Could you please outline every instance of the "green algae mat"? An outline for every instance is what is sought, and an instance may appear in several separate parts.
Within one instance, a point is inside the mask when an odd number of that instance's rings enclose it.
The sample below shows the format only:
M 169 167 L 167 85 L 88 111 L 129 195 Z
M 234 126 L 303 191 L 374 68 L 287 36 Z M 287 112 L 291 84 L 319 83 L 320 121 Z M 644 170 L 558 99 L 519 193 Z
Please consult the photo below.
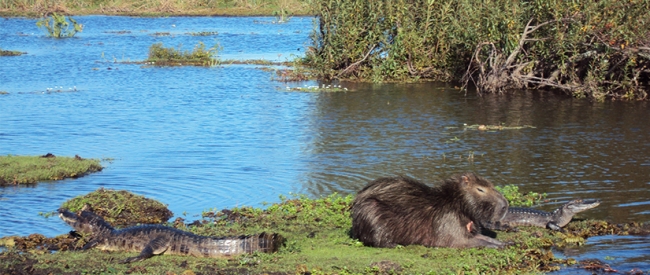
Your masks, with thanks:
M 16 156 L 12 155 L 0 156 L 0 186 L 24 184 L 34 184 L 40 181 L 55 180 L 59 180 L 67 178 L 75 178 L 83 176 L 89 173 L 100 171 L 103 169 L 98 159 L 90 159 L 82 158 L 77 155 L 74 157 L 58 157 L 49 153 L 42 156 Z
M 25 237 L 3 237 L 0 243 L 6 250 L 0 254 L 0 274 L 12 274 L 27 271 L 31 274 L 369 274 L 475 274 L 544 273 L 578 263 L 571 258 L 563 259 L 554 256 L 550 247 L 568 247 L 582 245 L 587 237 L 606 234 L 643 234 L 649 231 L 647 225 L 635 224 L 614 225 L 603 221 L 585 221 L 573 222 L 566 226 L 564 234 L 540 228 L 523 227 L 517 232 L 496 232 L 498 239 L 512 244 L 504 249 L 470 249 L 430 248 L 416 245 L 393 248 L 376 248 L 363 246 L 359 241 L 350 237 L 351 220 L 349 211 L 353 196 L 331 195 L 326 197 L 314 199 L 299 195 L 281 198 L 281 202 L 269 205 L 265 209 L 249 207 L 226 209 L 207 209 L 199 220 L 190 222 L 180 218 L 166 225 L 201 235 L 210 236 L 235 236 L 266 232 L 279 233 L 288 240 L 278 252 L 270 254 L 258 253 L 220 259 L 183 256 L 159 255 L 141 262 L 118 264 L 121 259 L 138 255 L 137 253 L 107 252 L 95 249 L 85 250 L 80 249 L 88 241 L 82 237 L 74 237 L 65 232 L 54 238 L 48 238 L 35 234 Z M 100 195 L 105 197 L 106 190 L 98 190 Z M 52 222 L 61 222 L 54 216 Z

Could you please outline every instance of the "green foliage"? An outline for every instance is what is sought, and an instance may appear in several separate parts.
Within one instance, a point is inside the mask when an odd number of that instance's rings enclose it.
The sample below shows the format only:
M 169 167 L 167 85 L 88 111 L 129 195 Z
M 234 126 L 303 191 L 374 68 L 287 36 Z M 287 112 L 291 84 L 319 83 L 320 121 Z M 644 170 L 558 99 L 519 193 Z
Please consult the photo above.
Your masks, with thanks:
M 55 38 L 60 38 L 73 37 L 77 32 L 81 32 L 83 29 L 83 25 L 78 23 L 71 17 L 67 17 L 63 15 L 60 15 L 54 12 L 48 17 L 44 17 L 37 21 L 36 24 L 39 28 L 43 28 L 47 32 L 48 36 Z
M 172 47 L 167 48 L 161 43 L 157 43 L 150 46 L 148 58 L 146 61 L 156 65 L 163 66 L 188 65 L 201 66 L 214 66 L 220 63 L 217 57 L 219 52 L 222 48 L 217 42 L 212 48 L 206 49 L 205 43 L 199 42 L 192 51 L 183 51 L 180 44 L 177 49 Z
M 104 168 L 100 165 L 100 161 L 96 159 L 84 159 L 77 157 L 51 157 L 29 156 L 16 156 L 8 155 L 6 156 L 0 156 L 0 186 L 14 184 L 33 184 L 39 181 L 52 180 L 60 180 L 66 178 L 76 178 L 92 172 L 100 171 Z
M 19 51 L 3 50 L 0 47 L 0 56 L 19 56 L 23 54 L 24 53 Z
M 487 1 L 454 0 L 450 1 L 420 0 L 371 1 L 357 0 L 317 0 L 312 2 L 312 9 L 318 16 L 318 23 L 312 35 L 313 49 L 307 53 L 306 62 L 315 68 L 319 76 L 327 79 L 338 78 L 379 81 L 419 80 L 474 81 L 483 92 L 498 92 L 514 88 L 557 88 L 577 97 L 635 99 L 646 99 L 650 80 L 650 48 L 650 17 L 646 16 L 650 6 L 650 1 L 595 1 L 582 3 L 552 0 L 518 1 L 507 0 Z
M 510 206 L 517 207 L 526 206 L 524 207 L 529 207 L 535 204 L 537 204 L 548 195 L 545 193 L 541 194 L 534 192 L 529 192 L 525 194 L 520 192 L 518 186 L 509 184 L 511 185 L 506 185 L 502 187 L 500 186 L 494 187 L 500 192 L 501 192 L 508 201 Z
M 256 253 L 221 259 L 165 255 L 155 256 L 144 261 L 126 265 L 116 263 L 120 259 L 137 255 L 137 252 L 106 252 L 95 249 L 50 253 L 9 250 L 1 255 L 0 270 L 31 270 L 35 273 L 113 273 L 117 274 L 146 272 L 152 274 L 199 274 L 272 274 L 495 274 L 535 274 L 556 270 L 568 264 L 577 264 L 573 259 L 557 259 L 548 247 L 561 243 L 565 246 L 579 245 L 586 237 L 603 234 L 627 234 L 635 228 L 640 230 L 644 225 L 635 224 L 623 226 L 600 221 L 583 221 L 569 223 L 566 231 L 579 233 L 574 235 L 563 234 L 531 227 L 522 227 L 519 232 L 498 232 L 497 238 L 502 241 L 515 243 L 503 249 L 476 249 L 430 248 L 418 245 L 400 246 L 396 248 L 376 248 L 364 246 L 360 241 L 350 238 L 349 231 L 351 226 L 350 207 L 354 197 L 333 194 L 326 197 L 311 199 L 303 195 L 280 196 L 281 202 L 269 205 L 266 209 L 244 207 L 204 213 L 204 218 L 187 226 L 181 222 L 173 224 L 181 229 L 208 236 L 233 236 L 263 232 L 277 232 L 287 239 L 284 247 L 272 254 Z M 9 237 L 0 239 L 0 245 L 15 247 L 25 238 Z M 122 196 L 111 191 L 92 199 L 113 201 L 112 196 Z M 505 193 L 514 195 L 518 188 L 510 185 Z
M 152 199 L 123 190 L 109 190 L 101 188 L 90 193 L 73 198 L 63 203 L 60 207 L 75 212 L 81 210 L 86 206 L 90 206 L 92 211 L 101 216 L 112 225 L 119 228 L 126 227 L 138 224 L 157 224 L 167 222 L 174 214 L 162 203 Z

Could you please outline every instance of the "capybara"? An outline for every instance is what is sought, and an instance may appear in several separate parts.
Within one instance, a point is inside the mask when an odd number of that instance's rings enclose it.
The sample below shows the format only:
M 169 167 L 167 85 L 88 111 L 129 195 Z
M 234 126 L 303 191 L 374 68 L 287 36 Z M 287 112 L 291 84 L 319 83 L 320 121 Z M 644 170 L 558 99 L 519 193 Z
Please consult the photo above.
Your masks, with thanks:
M 472 173 L 463 173 L 446 180 L 440 185 L 433 188 L 408 177 L 394 177 L 380 178 L 371 182 L 359 192 L 352 205 L 352 236 L 362 241 L 365 245 L 377 247 L 393 247 L 397 245 L 419 244 L 430 247 L 486 247 L 499 248 L 506 245 L 495 239 L 480 234 L 482 222 L 490 221 L 497 222 L 504 218 L 508 209 L 508 203 L 504 196 L 496 190 L 491 182 Z

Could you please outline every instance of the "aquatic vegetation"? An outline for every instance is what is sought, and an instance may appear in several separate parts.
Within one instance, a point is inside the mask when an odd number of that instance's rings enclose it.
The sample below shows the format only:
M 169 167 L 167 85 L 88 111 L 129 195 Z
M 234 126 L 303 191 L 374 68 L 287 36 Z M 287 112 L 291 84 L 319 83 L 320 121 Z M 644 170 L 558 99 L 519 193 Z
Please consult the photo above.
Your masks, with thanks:
M 276 22 L 275 20 L 274 23 L 285 23 L 289 21 L 291 16 L 290 15 L 289 11 L 281 7 L 280 9 L 273 12 L 273 14 L 276 18 Z
M 219 64 L 218 53 L 221 49 L 218 43 L 214 46 L 208 49 L 206 47 L 202 42 L 199 42 L 192 51 L 183 51 L 180 44 L 178 48 L 168 47 L 170 48 L 164 47 L 162 43 L 153 44 L 149 49 L 149 54 L 148 58 L 145 62 L 158 66 L 180 66 L 184 65 L 203 66 L 214 66 Z
M 156 32 L 150 35 L 154 36 L 169 36 L 172 34 L 169 32 Z
M 214 36 L 218 35 L 218 32 L 216 31 L 205 31 L 201 32 L 194 32 L 186 33 L 192 36 Z
M 0 95 L 4 95 L 9 94 L 8 92 L 4 91 L 0 91 Z
M 506 185 L 502 186 L 495 186 L 496 189 L 504 195 L 511 205 L 516 207 L 521 206 L 529 207 L 533 205 L 538 204 L 546 198 L 547 194 L 545 193 L 540 194 L 532 191 L 525 194 L 521 193 L 518 186 L 514 185 Z
M 67 178 L 75 178 L 83 176 L 89 173 L 100 171 L 103 169 L 98 159 L 86 159 L 78 156 L 72 157 L 59 157 L 49 154 L 42 156 L 14 156 L 12 155 L 0 156 L 0 186 L 8 185 L 27 184 L 33 184 L 39 181 L 54 180 L 59 180 Z
M 113 190 L 101 188 L 97 190 L 82 196 L 78 196 L 63 203 L 61 207 L 69 210 L 73 212 L 77 212 L 86 206 L 90 206 L 93 212 L 101 216 L 108 222 L 115 227 L 120 228 L 127 227 L 139 224 L 155 224 L 166 223 L 173 215 L 166 205 L 155 200 L 123 190 Z
M 474 125 L 464 125 L 465 129 L 476 130 L 484 131 L 489 130 L 518 130 L 528 128 L 536 128 L 536 127 L 528 125 L 517 126 L 513 126 L 495 125 L 482 125 L 476 124 Z
M 25 53 L 19 51 L 3 50 L 0 47 L 0 56 L 19 56 L 23 54 Z
M 60 15 L 54 12 L 48 17 L 44 17 L 37 21 L 36 24 L 39 28 L 43 28 L 48 34 L 48 36 L 55 38 L 60 38 L 73 37 L 77 32 L 81 32 L 83 29 L 83 25 L 78 23 L 71 17 L 67 17 L 63 15 Z
M 291 87 L 287 86 L 286 89 L 288 91 L 294 91 L 315 92 L 347 92 L 348 88 L 343 87 L 339 85 L 327 85 L 323 84 L 320 86 L 308 86 L 306 85 L 302 87 Z
M 269 273 L 358 274 L 375 274 L 384 270 L 393 274 L 482 273 L 500 274 L 523 273 L 529 274 L 559 270 L 562 266 L 578 264 L 575 260 L 557 258 L 549 248 L 565 240 L 567 246 L 575 245 L 577 238 L 531 227 L 521 227 L 519 232 L 498 232 L 498 239 L 516 243 L 503 249 L 471 249 L 429 248 L 417 245 L 403 246 L 394 249 L 366 247 L 348 236 L 351 225 L 350 207 L 354 197 L 335 194 L 319 198 L 291 194 L 280 198 L 280 202 L 271 204 L 264 209 L 249 207 L 240 207 L 229 209 L 207 209 L 200 220 L 187 223 L 180 217 L 171 226 L 197 234 L 212 236 L 233 236 L 263 231 L 280 233 L 287 238 L 287 245 L 274 254 L 257 253 L 239 256 L 229 259 L 213 259 L 168 255 L 156 256 L 146 261 L 127 265 L 115 264 L 119 259 L 137 255 L 137 253 L 116 252 L 108 253 L 94 249 L 81 252 L 75 251 L 83 246 L 84 240 L 67 234 L 52 239 L 36 234 L 25 237 L 7 237 L 0 239 L 0 244 L 9 249 L 0 255 L 0 273 L 23 268 L 39 273 L 81 273 L 119 273 L 146 272 L 151 274 L 180 273 L 249 273 L 254 274 Z M 619 228 L 614 234 L 624 234 L 641 230 L 643 225 L 613 225 L 603 221 L 571 222 L 566 228 L 569 234 L 580 236 L 582 230 L 590 230 L 594 224 L 600 229 Z M 108 192 L 96 198 L 98 202 L 111 199 L 115 192 Z M 119 209 L 124 202 L 111 204 L 106 210 Z M 43 253 L 52 249 L 60 249 L 59 253 Z M 75 205 L 84 205 L 83 200 L 78 200 Z M 593 230 L 585 234 L 596 233 L 600 230 Z

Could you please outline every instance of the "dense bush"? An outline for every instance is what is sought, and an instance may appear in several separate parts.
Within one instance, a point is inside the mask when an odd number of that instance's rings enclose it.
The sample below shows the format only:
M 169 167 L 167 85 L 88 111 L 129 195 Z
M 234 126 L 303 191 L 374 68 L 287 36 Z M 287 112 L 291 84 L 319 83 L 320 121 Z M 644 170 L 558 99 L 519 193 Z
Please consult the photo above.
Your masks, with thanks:
M 508 0 L 482 1 L 457 0 L 445 1 L 423 0 L 368 1 L 361 0 L 317 0 L 312 3 L 313 11 L 319 16 L 318 25 L 312 36 L 313 45 L 305 61 L 316 68 L 320 77 L 381 81 L 421 79 L 456 81 L 475 84 L 480 92 L 499 92 L 515 88 L 552 88 L 561 90 L 578 97 L 588 97 L 599 100 L 606 98 L 647 99 L 650 71 L 650 17 L 646 15 L 650 9 L 650 1 L 573 1 L 551 0 L 518 1 Z

